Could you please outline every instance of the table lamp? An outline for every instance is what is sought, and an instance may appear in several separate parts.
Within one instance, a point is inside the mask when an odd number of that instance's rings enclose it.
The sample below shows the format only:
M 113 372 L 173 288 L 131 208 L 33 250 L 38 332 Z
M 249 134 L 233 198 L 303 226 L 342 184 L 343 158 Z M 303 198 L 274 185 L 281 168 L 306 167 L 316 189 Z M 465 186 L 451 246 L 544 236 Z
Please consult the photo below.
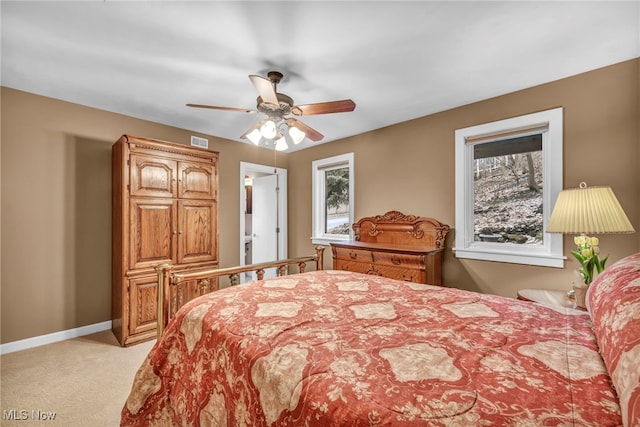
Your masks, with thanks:
M 550 218 L 547 225 L 546 232 L 551 233 L 574 234 L 580 235 L 574 239 L 578 249 L 571 252 L 581 264 L 580 272 L 583 284 L 573 289 L 577 305 L 584 307 L 584 296 L 587 287 L 592 281 L 594 268 L 600 272 L 603 268 L 607 258 L 599 258 L 598 238 L 587 236 L 595 234 L 624 233 L 634 233 L 634 229 L 612 190 L 610 186 L 603 186 L 587 187 L 586 182 L 581 182 L 579 188 L 567 189 L 560 192 Z

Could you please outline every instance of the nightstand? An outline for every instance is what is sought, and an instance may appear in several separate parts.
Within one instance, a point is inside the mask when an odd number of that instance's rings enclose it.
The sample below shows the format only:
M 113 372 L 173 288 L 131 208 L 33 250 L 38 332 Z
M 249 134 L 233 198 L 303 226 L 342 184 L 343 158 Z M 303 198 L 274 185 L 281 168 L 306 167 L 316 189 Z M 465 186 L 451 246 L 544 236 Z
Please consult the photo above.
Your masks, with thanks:
M 567 291 L 557 290 L 533 289 L 525 289 L 518 291 L 517 296 L 519 300 L 534 302 L 549 306 L 562 307 L 585 311 L 586 309 L 579 307 L 575 304 L 575 300 L 569 297 Z

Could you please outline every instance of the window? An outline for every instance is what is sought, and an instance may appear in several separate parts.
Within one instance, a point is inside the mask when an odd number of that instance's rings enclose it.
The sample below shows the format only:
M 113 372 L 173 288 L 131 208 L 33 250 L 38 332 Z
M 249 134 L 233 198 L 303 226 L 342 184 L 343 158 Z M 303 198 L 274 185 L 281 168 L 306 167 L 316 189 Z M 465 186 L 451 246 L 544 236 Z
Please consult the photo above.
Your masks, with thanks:
M 455 134 L 456 166 L 456 228 L 455 251 L 456 257 L 556 267 L 563 267 L 562 235 L 545 233 L 546 225 L 556 199 L 562 187 L 562 163 L 563 113 L 562 108 L 550 110 L 518 117 L 457 130 Z
M 312 162 L 313 211 L 313 229 L 312 240 L 314 244 L 328 244 L 332 241 L 348 240 L 352 238 L 353 210 L 354 178 L 354 171 L 353 167 L 354 159 L 353 152 Z

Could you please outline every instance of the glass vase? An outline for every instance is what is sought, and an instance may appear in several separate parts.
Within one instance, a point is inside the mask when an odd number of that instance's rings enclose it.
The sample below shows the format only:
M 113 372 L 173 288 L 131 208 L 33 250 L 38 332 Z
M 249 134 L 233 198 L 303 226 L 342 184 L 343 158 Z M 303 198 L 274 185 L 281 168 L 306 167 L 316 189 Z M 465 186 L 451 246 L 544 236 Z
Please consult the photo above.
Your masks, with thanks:
M 576 279 L 573 282 L 572 288 L 574 301 L 577 307 L 586 308 L 586 295 L 588 287 L 584 282 L 582 278 L 582 275 L 578 272 Z

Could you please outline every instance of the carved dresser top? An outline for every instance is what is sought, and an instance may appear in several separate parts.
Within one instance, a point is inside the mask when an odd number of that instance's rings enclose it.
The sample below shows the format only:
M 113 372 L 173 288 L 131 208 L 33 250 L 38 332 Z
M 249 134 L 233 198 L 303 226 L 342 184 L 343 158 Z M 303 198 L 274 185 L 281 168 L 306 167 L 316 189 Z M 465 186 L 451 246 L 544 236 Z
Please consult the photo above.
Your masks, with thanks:
M 419 248 L 430 247 L 436 249 L 444 249 L 445 238 L 451 227 L 432 218 L 404 214 L 398 211 L 390 211 L 382 215 L 371 217 L 364 217 L 352 225 L 355 235 L 355 240 L 362 243 L 371 243 L 386 246 L 415 247 Z

